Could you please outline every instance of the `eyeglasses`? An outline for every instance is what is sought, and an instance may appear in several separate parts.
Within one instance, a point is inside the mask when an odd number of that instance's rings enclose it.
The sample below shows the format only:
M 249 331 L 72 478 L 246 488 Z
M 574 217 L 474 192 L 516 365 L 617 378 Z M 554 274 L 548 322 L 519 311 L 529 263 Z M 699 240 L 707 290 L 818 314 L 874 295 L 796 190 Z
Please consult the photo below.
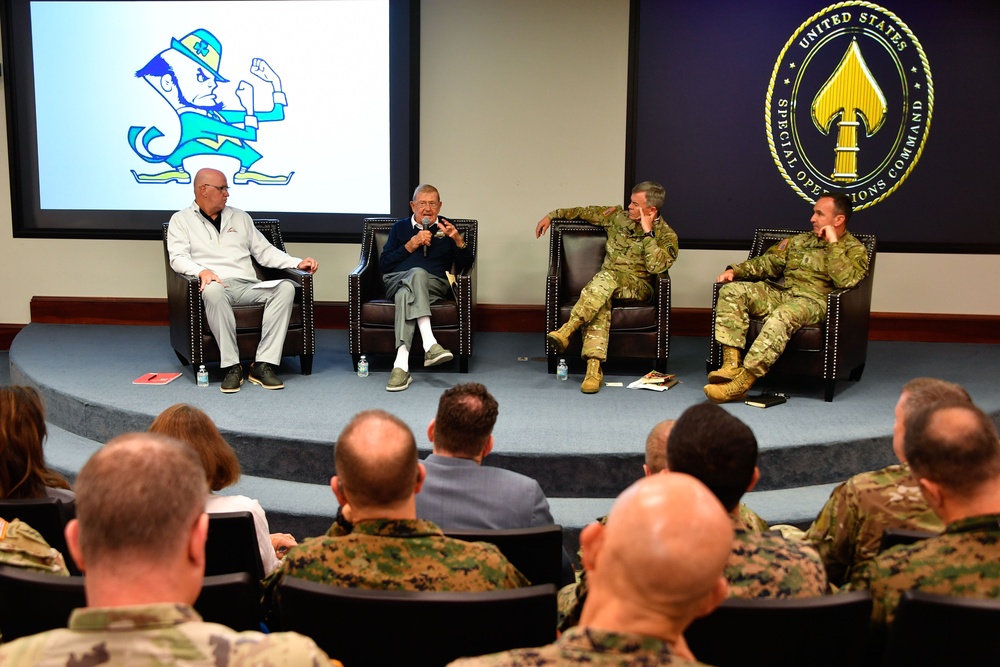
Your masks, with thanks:
M 436 208 L 441 205 L 441 201 L 417 201 L 413 203 L 418 207 L 425 207 Z
M 228 193 L 229 189 L 228 185 L 220 186 L 219 186 L 212 184 L 207 184 L 206 182 L 205 186 L 211 187 L 215 188 L 221 192 L 223 192 Z

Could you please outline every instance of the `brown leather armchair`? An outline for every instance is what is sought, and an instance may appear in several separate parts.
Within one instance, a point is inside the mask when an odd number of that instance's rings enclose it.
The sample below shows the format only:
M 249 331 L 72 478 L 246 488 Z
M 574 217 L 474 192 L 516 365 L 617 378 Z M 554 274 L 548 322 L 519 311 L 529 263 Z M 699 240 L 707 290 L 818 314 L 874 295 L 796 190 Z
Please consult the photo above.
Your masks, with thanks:
M 361 253 L 358 265 L 349 275 L 348 295 L 349 309 L 349 350 L 356 366 L 361 355 L 396 354 L 396 341 L 394 327 L 395 306 L 393 301 L 386 296 L 378 259 L 396 218 L 365 218 L 364 223 Z M 438 342 L 459 357 L 459 371 L 467 374 L 469 359 L 472 353 L 472 318 L 476 300 L 475 263 L 468 269 L 458 273 L 452 266 L 452 272 L 455 276 L 454 298 L 439 301 L 431 305 L 431 324 Z M 447 218 L 457 227 L 466 243 L 476 256 L 478 224 L 476 220 Z M 423 349 L 417 342 L 421 336 L 416 330 L 413 349 Z
M 170 267 L 167 246 L 167 234 L 169 223 L 162 223 L 171 345 L 183 365 L 192 365 L 195 371 L 200 364 L 220 361 L 219 348 L 205 319 L 199 279 L 178 274 Z M 299 356 L 302 375 L 311 375 L 315 348 L 314 296 L 313 275 L 297 269 L 275 269 L 263 267 L 253 262 L 258 278 L 265 280 L 284 278 L 293 280 L 297 286 L 295 300 L 281 356 Z M 260 339 L 263 313 L 263 305 L 234 306 L 237 330 L 237 342 L 241 359 L 253 359 Z M 285 251 L 278 220 L 255 220 L 254 224 L 274 246 Z
M 550 229 L 549 263 L 546 290 L 546 331 L 555 330 L 569 319 L 571 311 L 585 285 L 600 269 L 605 257 L 606 231 L 600 226 L 564 220 L 553 220 Z M 650 302 L 628 301 L 613 301 L 612 308 L 608 357 L 631 357 L 653 359 L 655 369 L 665 373 L 669 354 L 669 319 L 671 299 L 669 272 L 664 272 L 654 279 L 654 294 Z M 573 336 L 566 352 L 558 354 L 546 340 L 549 373 L 555 373 L 558 358 L 581 353 L 580 336 Z
M 784 352 L 767 375 L 793 375 L 822 378 L 824 386 L 824 401 L 832 402 L 837 379 L 860 380 L 866 363 L 869 321 L 877 245 L 876 236 L 851 233 L 867 247 L 869 260 L 869 274 L 854 288 L 835 290 L 827 295 L 827 316 L 825 322 L 802 328 L 792 336 Z M 785 238 L 802 233 L 802 230 L 772 229 L 756 229 L 748 258 L 759 256 L 775 243 Z M 706 362 L 709 372 L 720 367 L 722 360 L 722 348 L 713 335 L 720 282 L 714 285 L 712 316 L 713 328 L 709 357 Z M 760 332 L 764 319 L 751 317 L 750 328 L 747 334 L 747 350 Z

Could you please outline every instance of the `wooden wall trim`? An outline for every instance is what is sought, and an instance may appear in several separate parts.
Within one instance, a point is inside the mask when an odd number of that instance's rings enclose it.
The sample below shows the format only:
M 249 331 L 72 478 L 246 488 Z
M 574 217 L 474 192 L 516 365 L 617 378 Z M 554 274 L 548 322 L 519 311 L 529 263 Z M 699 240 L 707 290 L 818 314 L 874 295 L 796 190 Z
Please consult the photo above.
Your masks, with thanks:
M 38 323 L 73 324 L 105 324 L 163 326 L 167 324 L 168 311 L 165 298 L 61 297 L 37 296 L 32 298 L 30 306 L 31 321 Z M 872 313 L 869 334 L 869 340 L 927 342 L 1000 343 L 1000 316 L 902 313 Z M 530 333 L 543 331 L 545 319 L 543 305 L 514 305 L 478 304 L 475 308 L 475 327 L 476 331 Z M 671 334 L 681 336 L 707 336 L 711 329 L 711 310 L 702 308 L 674 308 L 671 312 Z M 317 302 L 315 306 L 317 327 L 323 329 L 346 329 L 348 325 L 348 308 L 346 302 Z M 0 324 L 0 349 L 8 349 L 13 338 L 23 325 L 15 324 Z

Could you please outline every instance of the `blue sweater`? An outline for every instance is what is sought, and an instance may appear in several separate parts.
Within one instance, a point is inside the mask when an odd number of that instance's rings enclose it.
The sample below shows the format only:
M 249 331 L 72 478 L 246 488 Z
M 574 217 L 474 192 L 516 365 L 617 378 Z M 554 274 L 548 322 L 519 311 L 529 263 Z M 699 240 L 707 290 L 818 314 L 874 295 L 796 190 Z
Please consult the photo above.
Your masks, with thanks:
M 429 273 L 442 279 L 446 278 L 445 272 L 451 270 L 453 263 L 457 272 L 471 267 L 474 258 L 471 246 L 467 244 L 463 250 L 449 237 L 432 238 L 431 246 L 422 246 L 412 253 L 406 249 L 405 244 L 419 231 L 412 225 L 412 219 L 408 217 L 398 221 L 393 225 L 379 259 L 379 266 L 382 274 L 406 271 L 413 268 L 422 268 Z M 427 247 L 426 258 L 422 250 Z M 435 232 L 436 228 L 432 226 L 430 231 Z

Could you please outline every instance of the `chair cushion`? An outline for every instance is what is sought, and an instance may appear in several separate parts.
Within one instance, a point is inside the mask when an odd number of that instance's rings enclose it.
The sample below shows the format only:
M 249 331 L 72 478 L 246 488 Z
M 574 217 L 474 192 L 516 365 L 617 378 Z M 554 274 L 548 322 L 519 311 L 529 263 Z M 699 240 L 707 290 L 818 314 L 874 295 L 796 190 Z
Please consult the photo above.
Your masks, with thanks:
M 612 306 L 611 331 L 638 331 L 657 328 L 657 315 L 655 306 L 653 302 L 646 302 L 626 300 L 614 300 Z M 560 306 L 560 321 L 568 321 L 572 309 L 579 297 L 577 296 L 564 303 Z
M 361 327 L 394 327 L 395 309 L 394 302 L 386 299 L 375 300 L 363 302 L 361 306 Z M 457 302 L 450 300 L 445 300 L 431 304 L 431 319 L 433 327 L 457 327 L 459 320 Z
M 237 331 L 260 331 L 262 328 L 262 323 L 264 308 L 262 305 L 249 305 L 245 306 L 237 306 L 233 308 L 236 324 Z M 292 308 L 289 324 L 289 328 L 301 328 L 302 322 L 302 310 L 300 304 L 294 304 Z M 203 320 L 203 332 L 210 333 L 207 320 Z
M 823 349 L 824 345 L 824 329 L 822 325 L 816 325 L 802 328 L 793 334 L 786 347 L 787 350 L 811 351 L 819 351 Z M 749 331 L 747 337 L 748 341 L 753 340 L 759 335 L 763 325 L 763 320 L 751 318 Z

